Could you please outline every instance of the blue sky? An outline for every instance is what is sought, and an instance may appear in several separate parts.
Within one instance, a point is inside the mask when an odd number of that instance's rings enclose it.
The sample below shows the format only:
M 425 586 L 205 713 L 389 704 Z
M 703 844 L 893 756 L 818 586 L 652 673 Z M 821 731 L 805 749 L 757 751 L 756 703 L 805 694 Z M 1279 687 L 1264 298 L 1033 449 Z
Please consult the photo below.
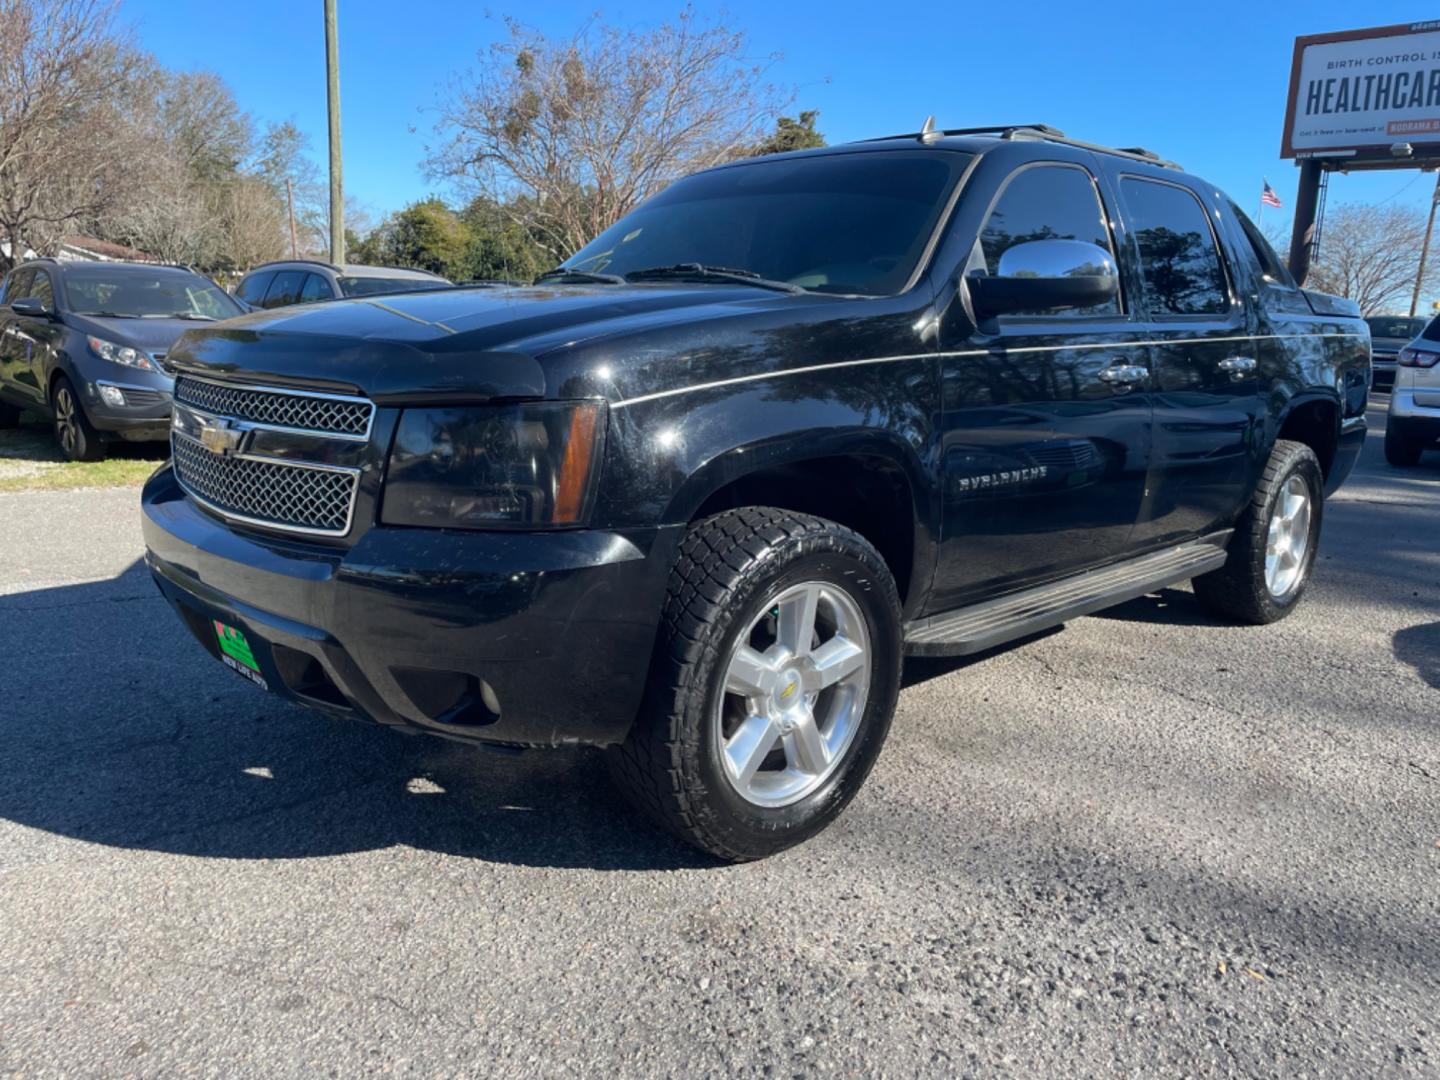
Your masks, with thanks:
M 821 129 L 832 143 L 917 128 L 930 112 L 943 127 L 1005 122 L 1047 122 L 1076 137 L 1118 145 L 1146 145 L 1221 186 L 1254 215 L 1264 175 L 1285 201 L 1285 211 L 1267 210 L 1267 227 L 1293 204 L 1296 168 L 1278 156 L 1293 40 L 1295 35 L 1429 19 L 1435 11 L 1417 3 L 1310 1 L 1303 5 L 1215 0 L 1206 5 L 1031 3 L 876 3 L 735 0 L 725 7 L 732 23 L 748 31 L 753 56 L 783 55 L 773 69 L 775 81 L 796 88 L 796 108 L 819 108 Z M 477 53 L 504 34 L 501 17 L 510 13 L 547 34 L 569 34 L 597 9 L 606 22 L 643 27 L 675 15 L 682 0 L 641 0 L 605 5 L 531 3 L 485 7 L 462 0 L 339 0 L 346 189 L 375 217 L 445 187 L 425 179 L 420 168 L 439 100 L 451 78 L 473 64 Z M 310 135 L 317 160 L 323 161 L 326 131 L 322 0 L 249 0 L 212 19 L 195 0 L 123 0 L 122 14 L 144 46 L 169 67 L 214 69 L 232 86 L 242 106 L 262 122 L 292 119 Z M 1414 170 L 1333 179 L 1330 201 L 1382 201 L 1425 207 L 1433 184 Z

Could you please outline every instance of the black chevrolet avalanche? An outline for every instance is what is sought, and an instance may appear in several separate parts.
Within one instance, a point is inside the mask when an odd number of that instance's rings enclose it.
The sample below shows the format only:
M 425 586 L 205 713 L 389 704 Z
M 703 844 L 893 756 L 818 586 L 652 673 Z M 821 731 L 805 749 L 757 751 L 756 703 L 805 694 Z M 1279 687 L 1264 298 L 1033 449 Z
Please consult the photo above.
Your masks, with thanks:
M 1189 578 L 1206 609 L 1246 624 L 1274 623 L 1295 608 L 1314 566 L 1326 497 L 1348 476 L 1364 439 L 1370 338 L 1354 304 L 1298 288 L 1255 227 L 1223 193 L 1147 152 L 1084 145 L 1041 126 L 917 134 L 723 165 L 672 184 L 529 288 L 424 292 L 268 312 L 189 332 L 177 347 L 173 457 L 142 495 L 149 564 L 162 591 L 204 647 L 243 678 L 324 712 L 510 749 L 582 744 L 605 748 L 620 784 L 660 822 L 724 860 L 759 858 L 812 836 L 840 813 L 876 762 L 895 708 L 904 655 L 966 655 Z

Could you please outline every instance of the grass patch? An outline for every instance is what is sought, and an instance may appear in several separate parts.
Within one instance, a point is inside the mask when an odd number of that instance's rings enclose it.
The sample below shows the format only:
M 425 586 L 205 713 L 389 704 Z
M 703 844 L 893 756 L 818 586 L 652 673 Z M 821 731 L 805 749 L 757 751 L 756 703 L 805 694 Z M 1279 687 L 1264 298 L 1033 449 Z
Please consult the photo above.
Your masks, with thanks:
M 109 444 L 107 459 L 99 462 L 71 462 L 64 460 L 50 424 L 42 418 L 27 414 L 18 428 L 0 431 L 0 493 L 140 486 L 169 455 L 166 444 L 133 444 L 120 442 Z

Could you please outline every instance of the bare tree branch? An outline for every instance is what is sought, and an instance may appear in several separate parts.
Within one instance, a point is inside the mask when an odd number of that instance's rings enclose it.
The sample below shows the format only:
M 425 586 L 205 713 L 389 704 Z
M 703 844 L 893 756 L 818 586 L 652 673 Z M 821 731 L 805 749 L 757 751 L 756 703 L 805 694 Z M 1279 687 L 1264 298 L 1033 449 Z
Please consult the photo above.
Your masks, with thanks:
M 427 163 L 431 176 L 450 179 L 501 208 L 559 259 L 568 256 L 674 178 L 735 156 L 756 143 L 793 97 L 764 82 L 769 63 L 747 60 L 745 35 L 720 22 L 704 22 L 687 6 L 674 21 L 641 33 L 589 23 L 568 40 L 553 40 L 508 20 L 509 40 L 491 47 L 467 81 L 453 85 L 435 129 L 444 142 L 431 150 Z

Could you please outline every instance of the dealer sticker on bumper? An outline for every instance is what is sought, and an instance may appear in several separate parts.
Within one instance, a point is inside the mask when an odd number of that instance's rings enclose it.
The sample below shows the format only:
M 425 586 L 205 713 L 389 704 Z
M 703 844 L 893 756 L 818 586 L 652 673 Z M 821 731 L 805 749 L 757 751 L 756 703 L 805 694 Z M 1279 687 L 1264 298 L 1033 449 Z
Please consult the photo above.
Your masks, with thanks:
M 222 662 L 263 689 L 268 690 L 268 684 L 261 674 L 249 644 L 242 631 L 216 620 L 212 620 L 221 654 Z

